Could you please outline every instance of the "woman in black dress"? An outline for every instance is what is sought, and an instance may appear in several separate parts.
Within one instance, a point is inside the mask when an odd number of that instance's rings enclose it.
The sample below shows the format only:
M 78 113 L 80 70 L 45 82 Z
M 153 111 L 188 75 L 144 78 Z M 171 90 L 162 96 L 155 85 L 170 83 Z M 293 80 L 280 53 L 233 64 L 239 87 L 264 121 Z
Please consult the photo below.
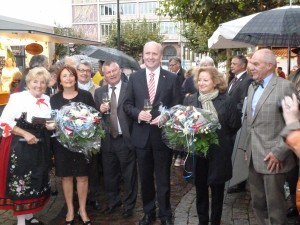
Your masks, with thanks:
M 201 67 L 194 76 L 194 82 L 195 86 L 198 90 L 198 92 L 185 98 L 184 105 L 193 106 L 207 110 L 215 114 L 218 118 L 221 128 L 217 133 L 219 141 L 219 145 L 214 144 L 210 146 L 206 157 L 198 155 L 196 157 L 194 176 L 195 176 L 196 196 L 196 205 L 199 222 L 199 225 L 208 225 L 210 220 L 210 225 L 220 225 L 222 213 L 224 193 L 225 182 L 229 180 L 232 176 L 232 165 L 231 158 L 233 147 L 232 135 L 234 135 L 241 125 L 241 120 L 238 113 L 236 105 L 226 93 L 226 82 L 223 75 L 219 73 L 217 69 L 213 67 Z M 211 190 L 211 215 L 209 218 L 209 187 Z
M 55 162 L 56 177 L 57 176 L 62 178 L 62 184 L 64 195 L 68 210 L 66 217 L 66 224 L 74 224 L 74 219 L 73 186 L 73 177 L 76 177 L 77 185 L 77 190 L 79 202 L 79 208 L 78 213 L 84 224 L 91 224 L 91 223 L 86 211 L 86 202 L 88 190 L 88 177 L 89 165 L 86 160 L 84 154 L 71 151 L 59 143 L 55 138 L 53 141 L 53 146 Z M 57 83 L 59 92 L 52 96 L 50 100 L 52 109 L 61 109 L 65 105 L 72 102 L 81 102 L 86 104 L 95 108 L 95 104 L 92 95 L 87 91 L 79 89 L 77 84 L 78 78 L 75 68 L 65 65 L 58 72 Z
M 18 219 L 17 225 L 30 225 L 28 224 L 42 225 L 43 223 L 38 221 L 32 214 L 43 209 L 44 205 L 48 202 L 50 195 L 49 176 L 48 176 L 51 166 L 51 156 L 49 136 L 48 132 L 43 124 L 36 124 L 32 122 L 32 117 L 50 118 L 51 109 L 48 95 L 43 94 L 51 77 L 49 73 L 45 68 L 40 67 L 29 70 L 25 81 L 28 90 L 12 94 L 0 118 L 0 125 L 3 130 L 3 137 L 0 146 L 0 209 L 6 210 L 11 209 Z

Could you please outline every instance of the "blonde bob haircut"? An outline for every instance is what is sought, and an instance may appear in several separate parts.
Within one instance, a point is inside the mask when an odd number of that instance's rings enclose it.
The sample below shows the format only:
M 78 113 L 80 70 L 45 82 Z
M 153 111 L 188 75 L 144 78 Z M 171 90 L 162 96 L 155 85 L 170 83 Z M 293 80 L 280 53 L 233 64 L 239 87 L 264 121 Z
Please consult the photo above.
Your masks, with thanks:
M 27 73 L 25 80 L 27 86 L 29 82 L 40 77 L 43 78 L 47 85 L 48 86 L 51 76 L 47 69 L 46 69 L 43 67 L 36 67 L 34 68 L 29 70 L 28 75 Z
M 194 80 L 194 85 L 197 90 L 198 90 L 198 84 L 199 76 L 201 72 L 206 72 L 210 75 L 213 82 L 216 86 L 215 85 L 215 89 L 219 90 L 220 93 L 222 93 L 226 92 L 227 86 L 227 85 L 226 81 L 224 77 L 215 67 L 211 66 L 207 67 L 201 67 L 194 70 L 195 71 Z

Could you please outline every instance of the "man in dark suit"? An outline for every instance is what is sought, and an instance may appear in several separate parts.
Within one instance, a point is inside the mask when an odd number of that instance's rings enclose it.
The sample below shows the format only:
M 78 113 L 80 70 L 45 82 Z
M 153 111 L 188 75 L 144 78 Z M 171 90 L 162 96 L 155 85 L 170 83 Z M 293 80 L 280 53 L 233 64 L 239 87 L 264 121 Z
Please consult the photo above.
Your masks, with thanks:
M 124 183 L 124 199 L 123 204 L 124 206 L 123 217 L 130 217 L 133 213 L 136 202 L 137 192 L 137 181 L 136 158 L 134 148 L 131 143 L 130 132 L 132 125 L 132 120 L 124 113 L 123 106 L 127 84 L 121 80 L 121 71 L 118 64 L 112 61 L 106 61 L 103 65 L 103 73 L 108 84 L 96 89 L 94 97 L 97 109 L 102 113 L 104 126 L 106 135 L 102 144 L 102 157 L 104 181 L 105 189 L 108 201 L 108 207 L 105 212 L 107 214 L 113 213 L 121 204 L 120 191 L 121 176 Z M 108 92 L 111 100 L 109 104 L 103 103 L 103 93 Z M 109 114 L 106 112 L 110 111 Z
M 185 79 L 185 75 L 184 77 L 186 71 L 182 68 L 181 63 L 181 59 L 177 57 L 171 57 L 169 60 L 169 68 L 171 72 L 175 73 L 178 77 L 179 82 L 180 86 L 181 86 Z
M 227 93 L 236 101 L 238 110 L 241 114 L 242 113 L 242 109 L 245 97 L 247 96 L 248 88 L 252 81 L 251 77 L 248 75 L 247 71 L 247 67 L 248 61 L 245 56 L 241 55 L 237 55 L 232 58 L 231 63 L 231 70 L 232 72 L 235 76 L 229 84 L 227 89 Z
M 246 152 L 246 161 L 249 168 L 249 176 L 248 178 L 251 196 L 253 211 L 258 224 L 287 224 L 286 217 L 286 204 L 284 186 L 287 172 L 294 168 L 295 162 L 292 153 L 284 142 L 280 134 L 285 125 L 284 119 L 278 107 L 278 101 L 286 95 L 290 95 L 296 91 L 295 86 L 289 81 L 277 77 L 275 71 L 277 63 L 275 54 L 270 49 L 260 49 L 255 52 L 251 59 L 250 70 L 255 83 L 249 86 L 245 117 L 243 123 L 238 148 Z
M 171 57 L 169 60 L 169 68 L 171 72 L 175 73 L 178 77 L 178 80 L 181 88 L 185 78 L 185 71 L 181 66 L 181 59 L 177 57 Z M 182 151 L 174 151 L 174 157 L 175 159 L 174 166 L 179 166 L 184 165 L 184 152 Z M 185 96 L 182 94 L 181 98 L 179 103 L 182 104 Z
M 228 95 L 230 95 L 232 100 L 235 101 L 236 105 L 241 117 L 242 117 L 242 110 L 245 97 L 247 96 L 248 88 L 252 81 L 251 77 L 248 75 L 247 71 L 247 67 L 248 61 L 246 57 L 242 55 L 237 55 L 232 58 L 231 63 L 231 71 L 234 75 L 234 77 L 229 84 L 227 90 Z M 228 189 L 226 193 L 235 193 L 240 192 L 245 190 L 246 182 L 247 181 L 244 181 L 239 184 L 235 186 Z M 233 143 L 235 140 L 236 135 L 232 135 Z
M 154 41 L 144 44 L 143 59 L 147 68 L 138 71 L 130 76 L 126 94 L 126 99 L 124 103 L 124 111 L 134 120 L 132 134 L 132 142 L 136 149 L 137 158 L 141 184 L 141 190 L 144 215 L 138 224 L 143 225 L 151 225 L 156 219 L 156 200 L 158 201 L 159 211 L 159 217 L 163 225 L 172 225 L 172 214 L 170 202 L 170 168 L 172 160 L 172 150 L 167 147 L 162 140 L 161 128 L 158 125 L 160 117 L 160 111 L 161 106 L 169 108 L 177 104 L 180 96 L 179 87 L 177 76 L 161 68 L 162 52 L 162 46 Z M 149 112 L 144 110 L 144 99 L 150 99 L 153 109 Z

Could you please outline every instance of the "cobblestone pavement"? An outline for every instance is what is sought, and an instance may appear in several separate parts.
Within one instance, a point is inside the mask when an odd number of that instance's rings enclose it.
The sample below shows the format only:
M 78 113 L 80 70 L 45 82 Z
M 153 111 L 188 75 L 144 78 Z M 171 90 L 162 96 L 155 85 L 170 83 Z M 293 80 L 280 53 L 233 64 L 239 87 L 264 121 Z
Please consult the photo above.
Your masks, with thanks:
M 172 189 L 171 196 L 171 203 L 174 216 L 174 221 L 175 225 L 198 225 L 198 221 L 195 204 L 196 193 L 194 188 L 182 178 L 183 171 L 181 167 L 176 167 L 172 166 L 171 185 Z M 224 202 L 222 221 L 221 225 L 257 225 L 251 208 L 249 192 L 241 192 L 243 193 L 228 194 Z M 101 191 L 99 199 L 102 204 L 102 210 L 98 211 L 94 210 L 90 205 L 87 208 L 88 213 L 94 225 L 136 225 L 143 214 L 142 209 L 142 205 L 140 195 L 138 197 L 137 203 L 134 214 L 132 217 L 126 219 L 122 217 L 122 207 L 118 208 L 115 213 L 108 215 L 104 215 L 103 211 L 106 207 L 104 193 Z M 57 196 L 52 196 L 49 202 L 43 210 L 39 212 L 36 216 L 47 225 L 64 225 L 66 210 L 59 180 L 57 180 L 58 194 Z M 0 225 L 11 225 L 16 224 L 16 219 L 10 211 L 0 211 Z M 295 217 L 288 220 L 288 225 L 294 224 Z M 77 217 L 75 220 L 75 224 L 81 224 Z M 157 220 L 153 225 L 159 225 L 161 221 Z M 76 208 L 78 207 L 76 197 L 75 199 Z

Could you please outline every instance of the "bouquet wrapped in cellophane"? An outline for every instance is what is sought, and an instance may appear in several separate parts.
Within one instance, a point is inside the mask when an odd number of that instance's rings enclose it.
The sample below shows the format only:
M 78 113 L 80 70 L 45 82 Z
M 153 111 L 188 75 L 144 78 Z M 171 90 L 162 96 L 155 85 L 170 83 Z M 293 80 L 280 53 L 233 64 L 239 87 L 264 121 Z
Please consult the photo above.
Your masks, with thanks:
M 163 126 L 162 130 L 163 140 L 168 147 L 174 150 L 183 151 L 190 153 L 200 154 L 201 155 L 206 156 L 210 145 L 214 144 L 218 144 L 218 137 L 216 131 L 218 129 L 220 129 L 220 124 L 216 115 L 206 110 L 197 108 L 190 106 L 176 105 L 168 110 L 164 109 L 162 110 L 161 115 L 160 126 Z
M 58 109 L 56 117 L 57 129 L 56 136 L 59 142 L 71 151 L 82 153 L 85 155 L 88 161 L 92 155 L 97 153 L 100 151 L 101 141 L 105 134 L 100 122 L 101 118 L 100 113 L 94 108 L 83 103 L 79 102 L 73 102 L 69 104 L 64 106 L 59 110 Z

